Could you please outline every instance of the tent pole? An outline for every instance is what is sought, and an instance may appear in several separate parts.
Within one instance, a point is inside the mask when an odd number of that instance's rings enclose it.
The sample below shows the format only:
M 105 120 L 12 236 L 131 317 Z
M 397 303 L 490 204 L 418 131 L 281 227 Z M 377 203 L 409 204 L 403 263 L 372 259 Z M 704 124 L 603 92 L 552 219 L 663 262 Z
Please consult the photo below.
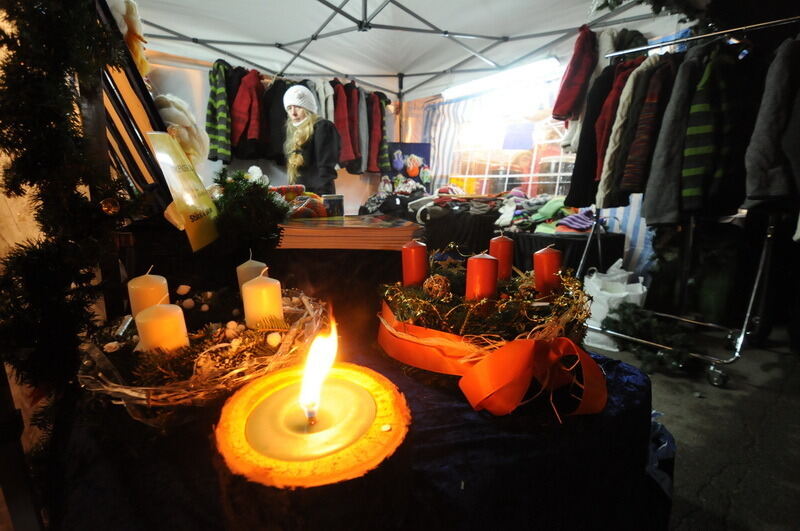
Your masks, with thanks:
M 641 15 L 615 20 L 595 23 L 592 27 L 598 28 L 650 19 L 655 15 L 650 14 Z M 570 28 L 508 38 L 508 42 L 517 40 L 547 36 L 578 31 L 579 27 Z M 482 68 L 456 69 L 448 69 L 447 73 L 456 74 L 466 74 L 498 71 L 497 69 L 488 67 Z M 416 77 L 433 76 L 441 72 L 416 72 L 403 74 L 406 77 Z M 396 74 L 352 74 L 359 77 L 396 77 Z M 404 30 L 407 28 L 399 28 L 392 26 L 375 25 L 374 28 L 381 29 L 393 29 Z M 306 77 L 320 75 L 314 74 L 294 73 L 296 74 L 290 74 L 299 77 Z M 424 29 L 408 28 L 408 30 L 423 32 L 434 32 Z
M 456 74 L 483 73 L 484 72 L 497 72 L 498 70 L 502 70 L 502 68 L 499 69 L 487 67 L 482 68 L 460 69 L 448 69 L 445 73 Z M 418 72 L 416 73 L 412 73 L 406 74 L 406 77 L 420 77 L 436 75 L 442 72 Z
M 505 65 L 496 70 L 502 70 L 512 66 L 530 57 L 540 53 L 550 47 L 562 41 L 573 37 L 571 28 L 557 38 L 545 44 Z M 456 69 L 474 57 L 470 56 L 441 72 L 440 72 L 410 88 L 407 92 L 412 92 L 422 86 L 449 73 L 457 73 Z M 613 17 L 639 4 L 635 2 L 630 2 L 588 23 L 591 28 L 601 22 Z M 480 53 L 486 52 L 489 48 L 506 41 L 498 41 L 485 48 Z
M 325 38 L 339 35 L 347 33 L 354 32 L 359 30 L 359 26 L 351 26 L 353 27 L 346 28 L 325 33 L 317 34 L 315 40 L 319 40 Z M 284 46 L 290 46 L 304 42 L 305 42 L 305 39 L 300 39 L 298 40 L 284 43 L 280 43 Z M 229 42 L 229 44 L 238 44 L 233 42 Z M 248 45 L 245 43 L 239 43 L 241 44 Z
M 652 13 L 645 14 L 622 18 L 617 20 L 603 21 L 599 18 L 588 24 L 593 28 L 599 28 L 623 24 L 656 18 L 659 16 Z M 557 35 L 561 33 L 576 33 L 581 27 L 573 27 L 556 30 L 553 30 L 509 37 L 509 41 L 516 41 Z
M 206 44 L 244 46 L 275 48 L 281 46 L 291 46 L 305 42 L 306 38 L 284 43 L 268 43 L 252 41 L 239 41 L 206 39 L 202 39 L 187 37 L 180 37 L 172 35 L 167 35 L 147 33 L 144 36 L 149 39 L 175 40 L 181 41 L 192 42 L 198 44 L 201 42 Z M 360 30 L 356 25 L 348 28 L 322 33 L 317 35 L 316 40 L 327 38 Z M 152 25 L 148 20 L 142 20 L 143 24 Z
M 146 38 L 180 40 L 194 43 L 272 74 L 299 75 L 285 72 L 296 59 L 300 58 L 333 74 L 358 81 L 363 84 L 388 92 L 392 91 L 379 85 L 362 81 L 359 77 L 389 77 L 394 75 L 346 75 L 302 55 L 305 50 L 313 40 L 355 31 L 366 31 L 370 29 L 380 29 L 438 34 L 448 38 L 469 52 L 469 56 L 450 67 L 439 72 L 407 74 L 410 76 L 431 76 L 407 90 L 403 90 L 402 80 L 405 74 L 397 74 L 399 81 L 398 98 L 402 107 L 403 96 L 447 74 L 490 72 L 502 71 L 523 61 L 564 40 L 572 37 L 577 28 L 572 28 L 508 37 L 501 37 L 445 31 L 439 28 L 396 0 L 385 0 L 367 17 L 367 0 L 362 0 L 362 20 L 357 19 L 342 9 L 349 0 L 344 0 L 338 7 L 325 0 L 316 0 L 334 11 L 316 33 L 307 38 L 287 43 L 266 43 L 235 41 L 207 40 L 190 37 L 165 27 L 146 20 L 141 21 L 171 35 L 159 35 L 145 34 Z M 219 44 L 274 47 L 292 55 L 291 60 L 278 72 L 254 62 L 216 47 L 211 44 Z M 503 66 L 482 55 L 487 51 L 501 43 L 532 38 L 542 37 L 559 34 L 559 37 Z M 391 3 L 429 27 L 429 29 L 373 24 L 369 22 Z M 650 14 L 610 20 L 638 4 L 631 1 L 603 15 L 588 23 L 589 27 L 602 27 L 652 18 Z M 357 26 L 329 32 L 324 34 L 319 33 L 332 19 L 337 13 L 354 22 Z M 457 39 L 459 38 L 480 38 L 495 41 L 477 51 Z M 475 57 L 489 64 L 492 68 L 457 69 Z M 301 43 L 301 48 L 295 51 L 287 47 Z M 786 22 L 795 20 L 786 18 Z M 325 74 L 313 74 L 320 77 Z
M 417 89 L 421 86 L 426 84 L 446 74 L 451 73 L 455 69 L 473 59 L 473 56 L 469 56 L 455 64 L 451 67 L 445 70 L 440 72 L 410 88 L 407 92 L 412 92 Z M 502 43 L 504 41 L 495 41 L 495 42 L 485 47 L 481 50 L 481 54 L 496 46 Z
M 391 0 L 394 5 L 418 20 L 432 29 L 439 32 L 450 40 L 458 45 L 476 57 L 493 67 L 498 68 L 498 64 L 473 49 L 462 42 L 445 30 L 443 30 L 405 6 L 396 0 Z
M 218 53 L 232 58 L 274 75 L 277 75 L 276 71 L 232 53 L 208 44 L 207 42 L 199 39 L 190 37 L 165 27 L 149 21 L 143 20 L 144 23 L 171 34 L 178 39 L 194 43 L 212 50 Z M 361 80 L 358 76 L 344 74 L 322 64 L 312 59 L 299 55 L 304 60 L 328 71 L 332 74 L 355 80 L 364 85 L 373 87 L 386 92 L 394 92 L 388 88 Z M 278 44 L 269 46 L 273 46 L 289 54 L 294 54 L 295 52 L 283 45 Z M 374 77 L 395 77 L 391 73 Z M 336 33 L 341 33 L 354 30 L 341 30 Z M 315 76 L 323 77 L 323 74 L 316 73 Z M 287 74 L 288 75 L 298 75 L 296 74 Z
M 212 50 L 218 53 L 235 59 L 260 69 L 271 74 L 277 74 L 274 70 L 224 50 L 208 44 L 201 40 L 189 37 L 185 35 L 173 30 L 152 22 L 143 20 L 142 22 L 161 30 L 176 36 Z
M 516 59 L 505 65 L 503 68 L 507 68 L 517 64 L 533 56 L 538 54 L 544 50 L 574 36 L 573 30 L 565 33 L 561 36 L 534 50 Z M 588 27 L 595 27 L 600 23 L 612 18 L 617 15 L 638 5 L 636 2 L 630 2 L 615 9 L 614 11 L 607 13 L 588 23 Z M 612 24 L 619 24 L 618 20 Z
M 505 41 L 509 37 L 502 37 L 478 34 L 429 29 L 379 24 L 370 24 L 370 29 L 380 29 L 396 31 L 401 31 L 423 33 L 444 36 L 451 36 L 460 38 L 493 40 L 500 41 Z
M 327 74 L 321 74 L 318 72 L 315 73 L 311 72 L 286 72 L 284 75 L 287 77 L 325 77 Z M 358 78 L 364 77 L 369 78 L 369 77 L 380 78 L 396 78 L 396 74 L 368 74 L 349 74 L 349 77 Z M 389 92 L 395 92 L 394 90 Z
M 374 87 L 382 91 L 388 92 L 392 92 L 391 90 L 379 85 L 361 80 L 353 75 L 343 73 L 305 56 L 300 56 L 303 60 L 328 71 L 329 72 L 334 75 L 339 76 L 356 81 L 362 85 Z M 295 52 L 285 47 L 279 47 L 278 49 L 291 54 Z
M 613 52 L 605 55 L 606 58 L 624 55 L 631 53 L 669 46 L 676 44 L 723 35 L 735 32 L 758 30 L 791 23 L 800 22 L 800 15 L 787 18 L 722 30 L 710 33 L 685 37 L 633 48 Z
M 336 6 L 325 0 L 316 0 L 319 2 L 328 7 L 337 13 L 341 15 L 355 23 L 355 24 L 360 25 L 361 21 L 344 11 L 339 7 Z
M 365 23 L 368 25 L 385 7 L 389 4 L 391 0 L 384 0 L 382 4 L 377 8 L 366 18 Z M 366 4 L 366 0 L 365 1 L 365 6 Z
M 336 15 L 336 12 L 332 12 L 312 35 L 307 38 L 299 50 L 295 52 L 291 59 L 286 64 L 278 73 L 277 76 L 282 76 L 286 70 L 305 50 L 309 46 L 312 41 L 316 39 L 318 35 L 330 22 Z M 340 9 L 344 7 L 350 0 L 343 0 L 339 6 Z

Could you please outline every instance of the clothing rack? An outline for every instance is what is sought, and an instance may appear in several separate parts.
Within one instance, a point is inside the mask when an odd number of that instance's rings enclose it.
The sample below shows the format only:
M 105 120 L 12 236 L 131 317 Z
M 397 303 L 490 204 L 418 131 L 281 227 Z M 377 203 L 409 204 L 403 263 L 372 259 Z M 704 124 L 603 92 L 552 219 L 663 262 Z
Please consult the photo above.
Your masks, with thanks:
M 679 38 L 673 40 L 661 42 L 614 52 L 605 55 L 606 58 L 610 58 L 637 52 L 650 50 L 687 42 L 719 36 L 727 35 L 731 33 L 743 31 L 759 30 L 792 23 L 800 22 L 800 16 L 796 16 L 755 24 L 737 27 L 705 34 Z
M 756 302 L 766 282 L 766 268 L 771 260 L 778 217 L 775 213 L 769 219 L 764 242 L 756 274 L 741 329 L 731 329 L 717 324 L 699 321 L 680 316 L 658 312 L 649 312 L 654 315 L 695 325 L 728 332 L 728 340 L 734 339 L 732 353 L 727 359 L 693 352 L 688 352 L 689 356 L 709 362 L 706 372 L 711 385 L 722 386 L 727 380 L 727 376 L 718 366 L 732 363 L 741 357 Z M 605 55 L 609 59 L 620 56 L 702 39 L 706 39 L 743 31 L 755 31 L 800 22 L 800 15 L 776 20 L 717 31 L 705 34 L 679 38 L 663 42 L 616 51 Z M 689 224 L 684 246 L 678 289 L 679 311 L 683 311 L 686 297 L 686 289 L 691 261 L 694 251 L 694 234 L 697 220 L 693 214 L 688 220 Z M 614 337 L 656 348 L 662 351 L 677 351 L 673 347 L 638 338 L 600 327 L 589 325 L 588 329 Z M 599 223 L 597 212 L 576 275 L 582 279 L 587 255 Z
M 156 40 L 174 40 L 186 42 L 212 50 L 221 55 L 233 58 L 266 72 L 296 77 L 316 77 L 335 76 L 353 80 L 382 92 L 395 94 L 400 102 L 408 94 L 445 75 L 471 73 L 496 73 L 519 65 L 535 56 L 544 54 L 554 46 L 573 37 L 578 28 L 572 27 L 519 35 L 485 35 L 449 30 L 436 25 L 409 8 L 398 0 L 385 0 L 371 13 L 363 12 L 360 19 L 343 10 L 349 0 L 342 0 L 338 6 L 326 0 L 316 0 L 333 12 L 310 36 L 287 42 L 219 40 L 191 36 L 144 18 L 142 24 L 159 30 L 163 33 L 146 33 L 144 38 Z M 465 50 L 467 57 L 441 70 L 390 74 L 380 73 L 347 74 L 331 66 L 315 60 L 308 55 L 308 49 L 313 42 L 351 32 L 366 32 L 372 30 L 395 31 L 438 35 L 453 42 Z M 253 46 L 276 49 L 290 56 L 279 73 L 218 46 Z M 486 52 L 506 43 L 524 40 L 531 40 L 551 36 L 555 38 L 502 65 L 486 57 Z M 617 17 L 640 4 L 634 1 L 629 1 L 587 23 L 589 27 L 596 28 L 612 26 L 646 20 L 651 20 L 659 15 L 650 13 L 621 18 Z M 373 21 L 390 3 L 427 27 L 413 27 L 373 23 Z M 297 59 L 301 59 L 321 69 L 319 73 L 288 72 Z M 327 32 L 323 30 L 335 19 L 334 15 L 347 19 L 353 26 Z M 396 78 L 398 85 L 397 90 L 366 81 L 362 78 Z M 421 77 L 426 78 L 407 88 L 403 86 L 403 78 Z M 478 68 L 462 68 L 465 64 L 475 59 L 483 61 L 486 65 Z M 463 43 L 465 39 L 476 41 L 490 41 L 485 46 L 477 47 Z
M 758 297 L 764 287 L 766 275 L 766 268 L 772 257 L 777 221 L 777 215 L 770 216 L 753 287 L 751 291 L 743 323 L 741 329 L 733 329 L 716 324 L 687 318 L 682 316 L 652 311 L 648 312 L 656 316 L 694 325 L 726 332 L 728 340 L 733 340 L 733 351 L 730 357 L 723 358 L 692 352 L 685 353 L 691 357 L 703 360 L 710 363 L 706 370 L 707 376 L 712 385 L 723 386 L 727 380 L 727 375 L 720 369 L 719 365 L 726 365 L 734 362 L 740 358 Z M 613 330 L 592 325 L 588 325 L 588 329 L 614 337 L 652 347 L 661 351 L 676 352 L 676 348 L 618 332 Z M 583 278 L 586 257 L 593 238 L 597 231 L 598 220 L 596 216 L 576 274 L 579 279 Z M 685 273 L 685 268 L 681 269 L 681 278 Z M 685 288 L 686 283 L 681 281 L 681 287 Z M 685 296 L 681 295 L 681 305 Z

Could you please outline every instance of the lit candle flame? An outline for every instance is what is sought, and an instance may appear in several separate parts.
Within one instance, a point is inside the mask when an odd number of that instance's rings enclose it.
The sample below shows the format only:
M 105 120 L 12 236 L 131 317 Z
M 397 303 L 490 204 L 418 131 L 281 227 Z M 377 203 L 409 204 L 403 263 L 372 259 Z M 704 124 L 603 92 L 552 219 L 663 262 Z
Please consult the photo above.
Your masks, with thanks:
M 332 320 L 329 335 L 318 334 L 312 343 L 308 354 L 304 371 L 299 401 L 310 424 L 314 424 L 316 420 L 316 415 L 319 410 L 320 404 L 321 389 L 329 371 L 333 364 L 336 356 L 338 343 L 336 329 L 336 323 Z

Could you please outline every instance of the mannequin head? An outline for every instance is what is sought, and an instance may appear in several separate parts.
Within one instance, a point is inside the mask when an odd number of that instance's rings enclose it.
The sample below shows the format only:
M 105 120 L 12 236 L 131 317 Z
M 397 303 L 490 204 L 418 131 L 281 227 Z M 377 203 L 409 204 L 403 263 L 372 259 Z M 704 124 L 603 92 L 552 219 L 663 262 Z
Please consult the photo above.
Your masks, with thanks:
M 287 106 L 286 139 L 284 146 L 284 151 L 287 161 L 287 171 L 290 183 L 295 183 L 300 169 L 306 163 L 302 154 L 302 148 L 311 138 L 314 132 L 314 126 L 319 119 L 316 114 L 306 109 L 302 108 L 302 117 L 297 113 L 293 114 Z M 295 120 L 296 116 L 300 120 Z
M 290 105 L 286 107 L 286 111 L 289 119 L 293 124 L 298 125 L 308 116 L 308 112 L 305 108 L 295 105 Z
M 308 88 L 301 84 L 297 84 L 289 88 L 285 93 L 283 99 L 283 103 L 288 115 L 291 117 L 294 122 L 298 122 L 305 118 L 304 113 L 309 112 L 315 114 L 317 113 L 317 101 L 314 95 Z

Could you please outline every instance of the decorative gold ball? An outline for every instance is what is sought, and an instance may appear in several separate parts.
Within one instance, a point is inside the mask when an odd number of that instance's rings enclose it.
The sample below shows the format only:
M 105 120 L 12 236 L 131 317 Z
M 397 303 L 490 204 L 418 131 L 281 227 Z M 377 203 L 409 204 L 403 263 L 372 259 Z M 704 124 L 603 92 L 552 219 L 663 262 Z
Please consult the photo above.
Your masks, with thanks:
M 105 214 L 110 216 L 118 214 L 120 210 L 120 205 L 119 201 L 115 198 L 106 198 L 101 201 L 100 204 L 101 209 Z
M 451 287 L 450 282 L 445 276 L 436 274 L 429 277 L 423 282 L 423 289 L 428 296 L 439 299 L 446 297 L 450 292 Z
M 535 283 L 534 276 L 530 275 L 521 281 L 518 286 L 518 293 L 524 297 L 531 297 L 535 295 Z

